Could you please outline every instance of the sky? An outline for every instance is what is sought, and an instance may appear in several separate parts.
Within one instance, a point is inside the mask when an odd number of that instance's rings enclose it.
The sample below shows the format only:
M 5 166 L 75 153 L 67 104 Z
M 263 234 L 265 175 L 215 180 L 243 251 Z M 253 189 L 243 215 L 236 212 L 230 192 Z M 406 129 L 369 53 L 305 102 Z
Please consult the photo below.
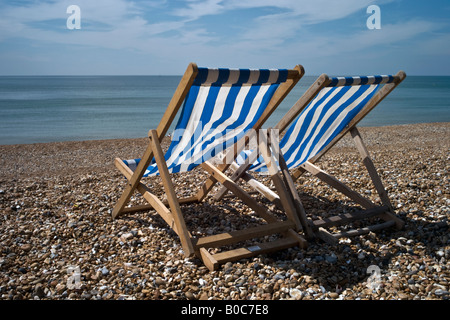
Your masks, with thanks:
M 33 0 L 0 1 L 0 75 L 182 75 L 190 61 L 203 67 L 246 68 L 292 68 L 299 63 L 304 66 L 307 75 L 326 73 L 330 75 L 391 74 L 401 69 L 409 75 L 450 75 L 450 0 L 272 0 L 197 0 L 175 1 L 153 0 L 71 0 L 67 1 Z M 80 29 L 67 28 L 67 20 L 74 21 L 66 9 L 73 4 L 80 8 Z M 380 29 L 368 29 L 367 22 L 373 14 L 367 10 L 372 4 L 379 7 Z

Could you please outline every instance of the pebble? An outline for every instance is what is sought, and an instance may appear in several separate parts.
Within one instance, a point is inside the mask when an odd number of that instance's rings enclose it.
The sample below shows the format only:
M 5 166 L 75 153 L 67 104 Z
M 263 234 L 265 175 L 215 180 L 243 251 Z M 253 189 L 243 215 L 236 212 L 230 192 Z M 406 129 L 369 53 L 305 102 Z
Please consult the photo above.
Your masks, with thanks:
M 333 264 L 337 262 L 337 257 L 333 252 L 331 255 L 327 255 L 326 254 L 325 259 L 328 263 Z
M 300 300 L 302 297 L 302 293 L 299 289 L 293 288 L 294 289 L 290 289 L 289 294 L 292 298 L 296 300 Z
M 166 281 L 164 280 L 160 277 L 159 277 L 155 279 L 155 284 L 158 286 L 164 286 L 166 285 Z
M 446 290 L 440 289 L 436 289 L 434 292 L 435 295 L 440 296 L 447 295 L 450 293 Z
M 30 251 L 32 249 L 32 245 L 30 244 L 24 244 L 19 247 L 24 251 Z
M 337 299 L 339 296 L 339 294 L 335 292 L 331 292 L 330 294 L 329 292 L 329 297 L 333 299 Z
M 406 224 L 403 230 L 388 229 L 352 238 L 342 238 L 336 245 L 329 245 L 318 240 L 309 242 L 307 249 L 293 248 L 227 263 L 212 273 L 195 257 L 185 258 L 177 236 L 152 210 L 136 213 L 122 219 L 111 219 L 111 212 L 125 183 L 123 177 L 114 170 L 110 160 L 117 156 L 117 149 L 125 154 L 141 154 L 146 146 L 146 139 L 81 142 L 10 146 L 0 146 L 2 155 L 0 201 L 1 220 L 0 237 L 1 258 L 0 299 L 65 299 L 108 300 L 175 299 L 202 300 L 255 299 L 259 300 L 300 299 L 392 299 L 423 300 L 428 299 L 449 300 L 450 262 L 449 222 L 450 202 L 448 180 L 448 145 L 441 137 L 449 135 L 450 124 L 443 124 L 404 126 L 385 128 L 361 128 L 361 132 L 389 194 L 392 204 Z M 225 199 L 218 203 L 208 200 L 201 204 L 183 205 L 183 212 L 192 235 L 202 236 L 219 231 L 229 232 L 236 226 L 248 227 L 261 220 L 238 201 Z M 375 202 L 379 201 L 376 191 L 369 192 L 370 180 L 356 153 L 339 152 L 353 146 L 351 139 L 343 139 L 318 164 L 325 170 L 337 176 Z M 298 181 L 302 186 L 301 198 L 309 215 L 324 218 L 331 214 L 351 210 L 355 206 L 342 195 L 333 192 L 318 181 L 303 175 Z M 199 169 L 193 174 L 173 175 L 179 197 L 191 195 L 192 189 L 203 181 L 205 174 Z M 380 268 L 380 287 L 371 288 L 367 270 L 372 264 Z M 164 191 L 155 177 L 146 180 L 153 193 L 163 196 Z M 79 268 L 79 277 L 68 273 L 68 267 Z M 137 204 L 145 203 L 136 193 L 131 200 Z M 70 280 L 80 282 L 76 289 L 69 289 Z
M 45 295 L 46 295 L 43 287 L 42 284 L 37 284 L 35 287 L 34 292 L 34 296 L 36 296 L 41 299 L 45 297 Z
M 100 268 L 102 269 L 100 270 L 103 276 L 107 276 L 109 274 L 109 270 L 105 267 L 102 267 L 104 268 Z
M 195 295 L 191 292 L 189 291 L 185 293 L 186 298 L 189 300 L 195 300 Z

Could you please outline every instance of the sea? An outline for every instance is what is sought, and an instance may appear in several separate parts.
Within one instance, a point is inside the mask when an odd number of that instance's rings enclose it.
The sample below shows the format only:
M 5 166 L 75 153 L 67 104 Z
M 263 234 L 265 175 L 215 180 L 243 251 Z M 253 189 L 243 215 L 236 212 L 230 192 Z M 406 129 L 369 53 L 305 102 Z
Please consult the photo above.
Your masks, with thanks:
M 121 139 L 146 137 L 149 130 L 157 127 L 182 76 L 0 76 L 0 145 L 110 139 Z M 360 122 L 360 126 L 384 126 L 421 123 L 450 122 L 450 76 L 408 76 L 394 91 Z M 266 123 L 265 127 L 274 126 L 314 81 L 318 77 L 312 76 L 304 76 Z

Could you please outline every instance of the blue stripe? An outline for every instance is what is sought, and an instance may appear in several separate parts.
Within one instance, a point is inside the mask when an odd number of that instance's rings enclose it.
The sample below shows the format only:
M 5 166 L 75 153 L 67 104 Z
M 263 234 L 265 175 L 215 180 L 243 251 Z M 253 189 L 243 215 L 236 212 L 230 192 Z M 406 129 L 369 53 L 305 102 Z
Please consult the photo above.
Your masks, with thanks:
M 324 96 L 315 103 L 311 102 L 305 109 L 289 127 L 280 143 L 280 149 L 284 148 L 288 142 L 291 143 L 293 138 L 295 140 L 284 154 L 288 167 L 292 168 L 294 164 L 299 165 L 317 154 L 331 142 L 363 108 L 376 93 L 380 85 L 377 85 L 376 88 L 348 112 L 333 131 L 322 144 L 319 149 L 315 150 L 314 149 L 326 133 L 329 128 L 344 111 L 367 91 L 371 88 L 370 84 L 359 87 L 353 94 L 328 116 L 325 122 L 318 128 L 319 123 L 323 120 L 325 115 L 350 89 L 350 87 L 337 87 L 328 89 Z M 331 100 L 324 106 L 312 128 L 308 136 L 305 138 L 306 131 L 311 123 L 314 112 L 324 100 L 337 90 L 339 90 Z M 260 172 L 267 171 L 264 161 L 260 156 L 255 164 L 250 167 L 250 170 Z M 298 133 L 294 138 L 293 131 L 297 125 L 301 125 Z M 299 119 L 304 114 L 306 115 L 302 123 L 298 123 Z M 241 157 L 245 159 L 247 158 L 245 154 L 241 153 Z M 308 151 L 306 153 L 306 146 L 310 144 Z M 302 158 L 302 163 L 296 163 L 301 160 Z M 319 130 L 316 134 L 315 130 Z
M 211 117 L 213 113 L 215 103 L 221 87 L 212 86 L 209 91 L 208 96 L 206 100 L 205 105 L 201 114 L 198 125 L 195 129 L 194 133 L 190 140 L 190 144 L 186 146 L 181 155 L 187 154 L 189 158 L 193 155 L 194 149 L 192 146 L 194 146 L 195 140 L 202 136 L 201 134 L 205 125 L 210 122 Z
M 270 69 L 258 69 L 260 70 L 243 69 L 229 70 L 231 69 L 222 68 L 216 69 L 198 68 L 198 73 L 192 85 L 199 86 L 203 84 L 207 81 L 209 73 L 213 70 L 219 72 L 218 79 L 214 82 L 210 84 L 214 86 L 219 86 L 226 83 L 231 84 L 236 84 L 240 85 L 248 83 L 250 77 L 251 71 L 259 71 L 258 79 L 251 84 L 262 84 L 267 83 L 270 77 L 271 71 Z M 273 82 L 278 84 L 287 81 L 288 69 L 278 69 L 278 78 Z M 239 78 L 233 83 L 228 83 L 231 72 L 239 72 Z
M 338 101 L 341 99 L 344 94 L 348 92 L 348 90 L 352 87 L 348 87 L 333 88 L 330 92 L 331 95 L 334 91 L 339 90 L 339 91 L 323 108 L 321 112 L 312 129 L 304 142 L 303 141 L 302 147 L 298 152 L 296 156 L 296 160 L 298 160 L 302 157 L 304 156 L 305 149 L 307 145 L 316 133 L 315 132 L 321 121 L 325 115 L 328 110 Z M 320 131 L 324 131 L 325 126 L 323 126 L 320 130 Z M 309 154 L 310 153 L 312 148 L 311 147 L 308 153 Z M 305 125 L 306 128 L 309 125 Z M 319 134 L 320 136 L 323 134 Z M 312 145 L 314 146 L 314 142 Z
M 330 84 L 328 86 L 332 87 L 336 86 L 339 81 L 339 79 L 337 78 L 332 78 L 329 80 L 331 80 Z
M 270 71 L 267 69 L 261 69 L 259 74 L 259 78 L 257 82 L 257 84 L 267 83 L 268 79 L 269 79 Z
M 211 126 L 211 132 L 220 125 L 230 118 L 234 110 L 237 97 L 241 88 L 237 86 L 232 86 L 229 92 L 225 102 L 224 111 L 220 118 L 215 121 Z M 204 150 L 217 139 L 224 135 L 225 135 L 226 131 L 230 129 L 234 129 L 238 124 L 234 122 L 231 126 L 227 126 L 222 132 L 218 133 L 214 136 L 207 140 L 203 140 L 202 147 L 201 149 Z M 204 162 L 206 158 L 211 158 L 215 156 L 216 149 L 211 149 L 207 154 L 203 154 L 202 158 L 200 163 Z M 241 114 L 245 112 L 242 110 Z M 206 133 L 209 134 L 210 132 Z
M 198 73 L 188 93 L 181 109 L 181 113 L 176 125 L 175 131 L 168 149 L 164 156 L 168 166 L 169 172 L 178 172 L 193 169 L 199 164 L 215 156 L 218 151 L 223 151 L 227 147 L 234 144 L 252 128 L 260 118 L 280 83 L 286 81 L 288 73 L 286 69 L 278 70 L 278 78 L 274 80 L 274 84 L 269 85 L 259 105 L 253 106 L 256 97 L 260 91 L 262 83 L 266 83 L 274 72 L 268 69 L 255 70 L 245 69 L 233 70 L 221 68 L 217 69 L 198 68 Z M 179 145 L 192 116 L 193 110 L 199 94 L 201 85 L 208 81 L 210 71 L 218 73 L 218 78 L 209 84 L 208 92 L 205 103 L 200 113 L 199 118 L 188 138 L 190 145 Z M 247 84 L 254 71 L 259 72 L 259 77 L 252 82 L 244 99 L 243 106 L 239 109 L 237 120 L 231 120 L 231 116 L 237 107 L 236 102 L 243 84 Z M 231 85 L 228 89 L 221 115 L 216 108 L 217 98 L 223 84 Z M 154 157 L 144 176 L 155 175 L 159 174 Z M 233 137 L 227 137 L 228 141 L 218 143 L 218 139 L 223 139 L 228 130 L 234 130 L 239 126 L 244 126 L 243 130 L 234 133 Z M 210 129 L 208 136 L 201 135 L 206 125 Z M 218 127 L 226 123 L 226 127 L 221 132 L 217 132 Z M 230 76 L 233 73 L 236 84 L 230 83 Z M 250 112 L 255 113 L 253 119 L 247 119 Z M 183 150 L 178 154 L 172 154 L 181 147 Z M 211 123 L 213 114 L 218 118 Z M 124 163 L 133 167 L 126 159 Z M 137 165 L 141 159 L 135 159 Z M 238 78 L 234 72 L 239 72 Z M 193 151 L 197 148 L 201 151 Z
M 198 72 L 193 84 L 193 85 L 198 86 L 205 82 L 207 80 L 208 74 L 209 73 L 207 68 L 200 68 L 199 66 L 198 71 Z
M 357 99 L 367 90 L 368 86 L 364 86 L 359 88 L 355 93 L 330 115 L 320 129 L 318 134 L 314 139 L 311 146 L 306 154 L 302 153 L 298 159 L 302 158 L 307 159 L 311 158 L 313 149 L 324 135 L 328 128 L 341 113 L 347 107 Z M 334 99 L 333 98 L 334 102 L 327 105 L 326 110 L 327 111 L 347 92 L 350 87 L 344 87 L 336 96 L 340 95 L 338 99 Z M 315 131 L 321 119 L 316 122 L 316 124 L 313 131 Z M 348 124 L 343 121 L 341 127 L 344 122 L 344 126 Z M 349 118 L 348 115 L 344 120 Z M 353 118 L 351 116 L 350 120 Z M 306 148 L 306 141 L 305 146 Z
M 250 70 L 248 69 L 240 69 L 240 73 L 239 78 L 236 84 L 243 84 L 248 82 L 250 75 Z
M 316 154 L 318 153 L 324 148 L 343 130 L 350 122 L 363 108 L 373 96 L 374 96 L 378 89 L 378 87 L 374 90 L 364 99 L 354 108 L 350 111 L 337 128 L 333 133 L 325 142 L 321 148 L 316 152 Z M 366 88 L 358 97 L 362 95 L 367 89 L 367 88 Z
M 279 75 L 277 81 L 277 83 L 281 83 L 286 81 L 288 76 L 288 70 L 286 69 L 279 69 Z
M 229 78 L 230 72 L 230 70 L 229 69 L 219 68 L 219 74 L 218 78 L 216 82 L 215 82 L 211 84 L 215 86 L 219 86 L 222 84 L 227 82 Z
M 181 138 L 183 133 L 186 128 L 193 110 L 194 105 L 198 95 L 200 87 L 198 86 L 192 86 L 186 97 L 185 102 L 183 107 L 177 124 L 172 137 L 172 141 L 166 153 L 165 154 L 165 158 L 167 162 L 173 150 L 177 145 Z M 155 163 L 155 160 L 153 158 L 152 163 Z
M 204 153 L 202 157 L 202 162 L 206 161 L 215 156 L 216 152 L 224 150 L 227 147 L 238 141 L 247 131 L 251 129 L 262 114 L 264 112 L 265 108 L 279 84 L 272 84 L 265 94 L 259 107 L 253 118 L 236 137 L 232 137 L 220 144 Z M 226 134 L 227 130 L 235 129 L 245 123 L 245 121 L 250 111 L 255 98 L 261 88 L 260 86 L 252 85 L 247 95 L 237 120 L 229 125 L 220 133 L 215 137 L 203 143 L 202 150 L 206 150 L 210 144 L 212 144 L 214 140 Z M 228 107 L 230 108 L 235 106 L 235 96 L 234 99 L 226 102 L 229 103 Z M 212 126 L 216 129 L 219 124 L 223 123 L 223 121 L 218 121 Z
M 360 83 L 356 85 L 377 84 L 379 84 L 383 82 L 386 83 L 390 83 L 394 81 L 394 76 L 390 75 L 383 76 L 381 75 L 374 75 L 376 76 L 371 76 L 375 79 L 373 80 L 368 78 L 370 77 L 366 76 L 354 77 L 346 77 L 340 78 L 344 80 L 344 84 L 342 85 L 347 86 L 354 85 L 357 79 L 360 79 Z M 327 87 L 333 87 L 339 85 L 340 81 L 339 77 L 335 77 L 330 79 L 330 83 Z
M 300 130 L 298 134 L 295 138 L 295 142 L 284 155 L 287 160 L 292 154 L 305 135 L 308 128 L 306 124 L 310 123 L 313 117 L 315 108 L 311 108 L 312 103 L 313 105 L 314 99 L 308 105 L 291 125 L 288 129 L 280 142 L 280 149 L 284 148 L 284 146 L 288 143 L 291 138 L 292 133 L 296 126 L 303 113 L 305 113 L 306 117 L 301 125 Z M 315 103 L 315 107 L 321 104 L 331 95 L 332 91 L 333 90 L 329 90 L 324 96 Z M 301 153 L 301 150 L 298 152 Z

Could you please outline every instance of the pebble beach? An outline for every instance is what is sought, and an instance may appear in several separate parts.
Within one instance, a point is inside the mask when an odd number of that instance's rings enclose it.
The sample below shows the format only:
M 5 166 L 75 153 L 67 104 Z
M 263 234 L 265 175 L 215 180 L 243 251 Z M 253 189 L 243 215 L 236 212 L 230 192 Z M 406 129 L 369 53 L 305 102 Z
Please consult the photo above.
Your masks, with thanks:
M 381 127 L 364 127 L 359 129 L 398 216 L 405 222 L 404 230 L 388 229 L 350 238 L 342 238 L 337 244 L 328 244 L 318 239 L 309 241 L 306 250 L 297 247 L 224 264 L 215 271 L 209 271 L 198 258 L 185 258 L 178 237 L 153 210 L 130 214 L 112 220 L 111 213 L 127 181 L 113 165 L 114 158 L 132 159 L 142 156 L 148 139 L 105 140 L 0 146 L 0 300 L 324 300 L 448 300 L 450 296 L 450 238 L 449 234 L 450 202 L 450 122 Z M 202 203 L 182 206 L 187 226 L 193 235 L 200 236 L 241 229 L 261 223 L 261 219 L 242 203 L 229 196 L 218 202 L 209 197 Z M 346 136 L 316 164 L 375 202 L 380 201 L 351 138 Z M 296 186 L 308 216 L 316 219 L 347 211 L 358 210 L 359 206 L 310 175 L 306 174 L 297 181 Z M 199 168 L 192 172 L 173 175 L 177 196 L 182 197 L 192 195 L 208 175 Z M 162 196 L 164 192 L 159 177 L 144 179 L 153 192 Z M 145 203 L 137 193 L 132 203 Z

